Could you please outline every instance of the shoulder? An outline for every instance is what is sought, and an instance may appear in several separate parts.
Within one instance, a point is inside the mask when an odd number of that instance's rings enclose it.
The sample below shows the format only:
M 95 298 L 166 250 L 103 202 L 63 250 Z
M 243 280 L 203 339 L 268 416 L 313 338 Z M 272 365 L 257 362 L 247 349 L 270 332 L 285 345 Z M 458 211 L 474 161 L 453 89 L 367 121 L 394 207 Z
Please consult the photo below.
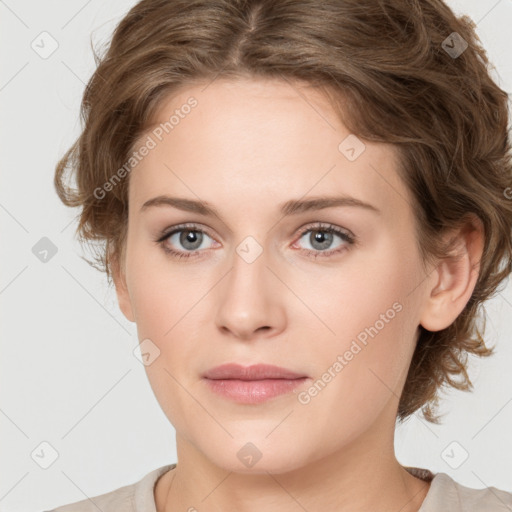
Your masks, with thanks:
M 433 477 L 429 491 L 419 511 L 420 512 L 437 512 L 447 510 L 454 512 L 491 512 L 508 511 L 512 510 L 512 493 L 492 486 L 480 489 L 476 489 L 465 486 L 457 482 L 447 474 L 443 473 L 437 473 Z
M 47 512 L 98 512 L 98 510 L 105 512 L 156 512 L 153 490 L 157 479 L 176 465 L 172 464 L 155 469 L 148 473 L 140 480 L 134 483 L 119 488 L 106 493 L 71 503 L 59 506 Z

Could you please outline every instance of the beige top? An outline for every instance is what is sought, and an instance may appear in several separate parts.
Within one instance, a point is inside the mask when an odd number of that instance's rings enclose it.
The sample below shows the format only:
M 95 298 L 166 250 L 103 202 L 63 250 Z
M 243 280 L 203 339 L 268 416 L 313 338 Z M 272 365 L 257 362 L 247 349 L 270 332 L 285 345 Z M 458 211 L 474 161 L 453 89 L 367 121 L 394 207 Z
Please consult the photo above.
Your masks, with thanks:
M 481 489 L 473 489 L 459 484 L 448 475 L 442 472 L 434 474 L 426 469 L 411 467 L 404 467 L 413 475 L 426 481 L 431 481 L 431 486 L 418 512 L 487 512 L 512 511 L 512 493 L 492 487 Z M 175 463 L 160 467 L 148 473 L 139 481 L 104 494 L 58 507 L 46 512 L 96 512 L 100 511 L 105 512 L 156 512 L 156 508 L 154 496 L 154 487 L 159 477 L 177 465 Z

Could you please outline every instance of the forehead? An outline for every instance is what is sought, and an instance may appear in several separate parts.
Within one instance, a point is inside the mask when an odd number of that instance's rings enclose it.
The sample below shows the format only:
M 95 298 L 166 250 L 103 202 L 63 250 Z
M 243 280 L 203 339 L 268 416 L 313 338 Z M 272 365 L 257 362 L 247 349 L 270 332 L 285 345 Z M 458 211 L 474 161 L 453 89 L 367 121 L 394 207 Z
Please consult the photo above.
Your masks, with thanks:
M 284 80 L 242 79 L 233 80 L 217 79 L 210 83 L 197 84 L 185 87 L 162 102 L 152 120 L 152 129 L 146 131 L 139 143 L 153 146 L 130 173 L 130 204 L 137 209 L 149 198 L 166 193 L 194 199 L 200 198 L 218 206 L 237 203 L 242 211 L 255 202 L 266 207 L 309 195 L 348 194 L 373 204 L 383 210 L 391 203 L 388 214 L 398 216 L 407 208 L 407 192 L 397 174 L 397 157 L 394 146 L 364 142 L 351 134 L 338 118 L 328 101 L 318 90 Z

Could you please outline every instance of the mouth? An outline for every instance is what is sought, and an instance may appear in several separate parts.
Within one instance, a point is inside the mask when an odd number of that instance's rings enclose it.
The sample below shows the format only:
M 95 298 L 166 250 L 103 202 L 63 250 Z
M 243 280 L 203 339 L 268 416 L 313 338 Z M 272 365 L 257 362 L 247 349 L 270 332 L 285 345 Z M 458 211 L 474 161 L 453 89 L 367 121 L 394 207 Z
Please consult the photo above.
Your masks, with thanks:
M 208 370 L 202 376 L 209 389 L 215 393 L 237 403 L 254 404 L 261 403 L 281 395 L 289 393 L 309 379 L 308 376 L 288 369 L 272 365 L 259 364 L 247 367 L 233 363 L 229 363 Z

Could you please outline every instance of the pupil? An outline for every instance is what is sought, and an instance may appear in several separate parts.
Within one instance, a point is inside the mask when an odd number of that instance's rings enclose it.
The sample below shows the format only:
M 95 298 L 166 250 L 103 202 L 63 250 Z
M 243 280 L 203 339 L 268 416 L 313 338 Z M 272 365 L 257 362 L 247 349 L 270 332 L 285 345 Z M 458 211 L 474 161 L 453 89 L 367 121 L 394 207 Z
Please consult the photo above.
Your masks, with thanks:
M 323 249 L 327 248 L 330 244 L 332 236 L 332 234 L 324 231 L 317 231 L 315 235 L 314 234 L 314 239 L 315 243 L 319 243 L 320 247 L 319 248 Z
M 198 237 L 198 232 L 192 231 L 183 231 L 180 240 L 183 246 L 191 250 L 195 249 L 201 245 L 201 240 L 199 236 Z M 190 246 L 186 244 L 192 244 Z

